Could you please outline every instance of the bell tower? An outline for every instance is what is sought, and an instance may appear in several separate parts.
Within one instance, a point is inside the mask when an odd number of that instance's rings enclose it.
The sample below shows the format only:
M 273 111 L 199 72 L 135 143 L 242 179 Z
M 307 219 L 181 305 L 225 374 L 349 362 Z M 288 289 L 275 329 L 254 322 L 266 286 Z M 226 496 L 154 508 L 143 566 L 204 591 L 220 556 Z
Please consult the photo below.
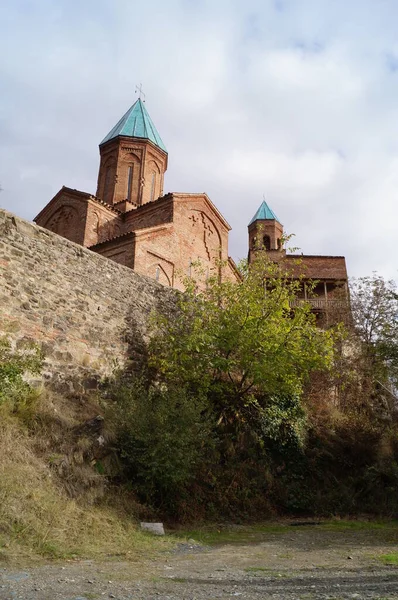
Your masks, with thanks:
M 100 163 L 96 196 L 107 204 L 114 206 L 123 212 L 130 210 L 157 199 L 163 195 L 164 174 L 167 168 L 168 154 L 163 142 L 146 109 L 140 97 L 102 141 L 99 146 L 100 152 Z
M 265 250 L 272 260 L 278 260 L 284 256 L 283 243 L 282 244 L 283 232 L 283 227 L 274 213 L 264 200 L 248 225 L 249 241 L 249 252 L 248 257 L 249 263 L 253 261 L 257 252 Z

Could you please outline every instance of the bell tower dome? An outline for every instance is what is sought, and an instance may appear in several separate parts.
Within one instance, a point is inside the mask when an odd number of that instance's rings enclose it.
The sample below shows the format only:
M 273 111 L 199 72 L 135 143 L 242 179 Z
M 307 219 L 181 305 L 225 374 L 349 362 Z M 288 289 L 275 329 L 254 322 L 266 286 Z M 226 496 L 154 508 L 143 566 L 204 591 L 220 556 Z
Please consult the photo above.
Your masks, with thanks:
M 124 212 L 152 201 L 163 195 L 164 174 L 167 168 L 168 154 L 165 146 L 140 97 L 100 143 L 100 163 L 96 196 L 107 204 L 112 205 Z
M 284 253 L 282 240 L 283 236 L 283 227 L 274 213 L 264 200 L 253 217 L 248 226 L 249 238 L 249 253 L 248 257 L 249 263 L 253 261 L 257 252 L 266 250 L 272 260 L 277 260 L 282 257 Z

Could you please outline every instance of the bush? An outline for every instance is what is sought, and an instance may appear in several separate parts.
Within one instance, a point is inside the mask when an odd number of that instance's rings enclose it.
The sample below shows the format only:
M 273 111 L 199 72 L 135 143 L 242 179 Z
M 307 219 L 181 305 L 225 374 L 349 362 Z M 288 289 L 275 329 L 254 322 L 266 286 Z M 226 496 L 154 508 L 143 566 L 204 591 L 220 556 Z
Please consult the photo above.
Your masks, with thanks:
M 137 380 L 128 384 L 114 384 L 108 392 L 106 417 L 112 425 L 115 433 L 115 444 L 123 466 L 123 476 L 138 494 L 141 500 L 173 512 L 195 476 L 197 466 L 212 443 L 211 428 L 201 400 L 189 394 L 186 388 L 169 385 L 146 385 L 141 381 Z
M 5 338 L 0 338 L 0 405 L 6 405 L 11 411 L 17 412 L 23 408 L 32 396 L 32 389 L 25 377 L 28 373 L 32 375 L 39 375 L 41 370 L 43 359 L 42 355 L 37 346 L 33 344 L 27 344 L 21 349 L 17 350 L 13 350 L 9 341 Z

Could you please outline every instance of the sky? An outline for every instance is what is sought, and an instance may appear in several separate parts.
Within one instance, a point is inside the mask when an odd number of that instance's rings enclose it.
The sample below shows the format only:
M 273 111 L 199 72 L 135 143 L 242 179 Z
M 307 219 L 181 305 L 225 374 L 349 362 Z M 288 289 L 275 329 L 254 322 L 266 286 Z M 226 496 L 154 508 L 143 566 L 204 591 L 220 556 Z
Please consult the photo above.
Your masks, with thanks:
M 134 87 L 141 82 L 146 95 L 146 107 L 169 152 L 164 192 L 206 192 L 231 225 L 229 252 L 235 260 L 247 256 L 247 226 L 264 197 L 289 234 L 295 234 L 291 243 L 305 254 L 345 255 L 350 276 L 364 276 L 376 271 L 385 277 L 398 279 L 398 2 L 394 0 L 112 0 L 1 0 L 0 5 L 0 206 L 26 219 L 33 219 L 63 185 L 95 194 L 99 162 L 98 144 L 137 98 Z

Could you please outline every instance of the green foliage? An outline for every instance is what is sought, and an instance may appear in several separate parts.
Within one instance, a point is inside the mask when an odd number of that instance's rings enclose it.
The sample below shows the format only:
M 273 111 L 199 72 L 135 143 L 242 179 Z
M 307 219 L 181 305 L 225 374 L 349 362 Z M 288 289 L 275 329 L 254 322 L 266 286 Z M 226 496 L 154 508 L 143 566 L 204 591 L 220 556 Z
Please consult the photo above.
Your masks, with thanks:
M 123 476 L 142 499 L 182 520 L 248 519 L 271 514 L 276 509 L 284 513 L 323 515 L 368 513 L 392 515 L 398 511 L 398 438 L 393 409 L 381 410 L 377 395 L 379 385 L 391 386 L 395 352 L 396 298 L 391 286 L 371 278 L 361 282 L 357 296 L 352 294 L 356 331 L 352 327 L 352 316 L 345 314 L 346 331 L 338 326 L 323 330 L 317 326 L 309 304 L 296 300 L 303 283 L 296 277 L 301 265 L 294 265 L 295 278 L 287 269 L 283 260 L 276 264 L 269 262 L 263 252 L 250 266 L 241 264 L 241 282 L 220 281 L 218 276 L 205 280 L 197 264 L 198 277 L 184 279 L 185 293 L 180 295 L 178 310 L 171 316 L 155 315 L 149 352 L 150 382 L 117 386 L 112 394 L 112 418 L 117 432 L 116 446 L 124 464 Z
M 318 329 L 308 304 L 300 303 L 292 310 L 300 285 L 285 268 L 283 262 L 277 265 L 269 261 L 263 256 L 251 265 L 241 264 L 241 282 L 221 281 L 214 276 L 201 288 L 195 279 L 185 279 L 186 292 L 180 296 L 178 319 L 157 316 L 150 352 L 151 363 L 165 380 L 185 385 L 197 395 L 207 398 L 219 423 L 255 422 L 272 435 L 281 430 L 281 421 L 292 422 L 294 414 L 293 405 L 297 403 L 302 393 L 304 385 L 312 371 L 326 369 L 332 364 L 334 332 Z M 296 408 L 296 415 L 300 421 L 304 415 Z M 274 418 L 275 425 L 263 425 Z M 299 431 L 294 425 L 290 431 Z
M 271 396 L 266 407 L 262 409 L 261 420 L 261 428 L 262 432 L 267 439 L 277 442 L 282 446 L 290 445 L 295 446 L 302 447 L 305 441 L 307 420 L 305 411 L 298 395 L 284 396 Z
M 32 396 L 32 388 L 24 377 L 28 374 L 33 375 L 38 375 L 41 371 L 43 359 L 42 355 L 38 348 L 33 344 L 28 344 L 18 350 L 13 350 L 9 341 L 4 338 L 0 338 L 0 406 L 5 405 L 14 412 L 23 412 Z
M 394 281 L 387 281 L 376 273 L 372 276 L 352 280 L 350 287 L 352 313 L 355 328 L 362 342 L 367 359 L 369 372 L 373 378 L 375 383 L 390 383 L 394 388 L 398 389 L 398 296 L 397 287 Z
M 211 435 L 208 421 L 203 414 L 203 403 L 182 387 L 161 385 L 146 385 L 142 382 L 136 381 L 130 385 L 122 384 L 113 386 L 108 394 L 112 400 L 108 404 L 107 416 L 115 426 L 117 448 L 124 465 L 124 474 L 133 488 L 145 502 L 158 505 L 172 511 L 176 498 L 183 494 L 186 486 L 194 476 L 196 467 L 203 455 L 204 445 L 211 446 Z

